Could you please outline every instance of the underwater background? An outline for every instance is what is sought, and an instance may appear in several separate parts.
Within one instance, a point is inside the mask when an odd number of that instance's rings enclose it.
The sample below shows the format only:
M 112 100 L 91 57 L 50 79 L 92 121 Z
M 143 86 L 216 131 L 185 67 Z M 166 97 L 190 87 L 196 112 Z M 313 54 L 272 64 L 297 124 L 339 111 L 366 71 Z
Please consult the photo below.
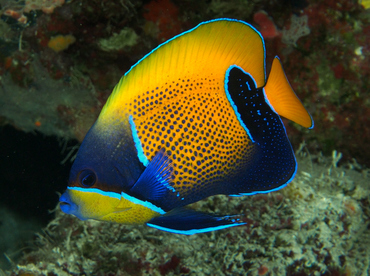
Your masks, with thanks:
M 0 0 L 0 184 L 0 275 L 207 275 L 370 275 L 370 153 L 368 146 L 370 139 L 370 69 L 370 1 L 346 0 L 224 0 L 195 1 L 191 0 L 114 1 L 94 0 Z M 314 130 L 307 130 L 283 119 L 289 138 L 297 155 L 298 169 L 296 177 L 286 188 L 272 193 L 239 198 L 215 196 L 193 204 L 197 209 L 227 214 L 244 213 L 247 219 L 248 225 L 191 236 L 183 236 L 167 233 L 144 226 L 130 226 L 94 221 L 82 221 L 61 212 L 57 206 L 59 196 L 66 187 L 71 163 L 80 143 L 98 115 L 115 85 L 126 71 L 141 58 L 162 42 L 207 20 L 224 17 L 238 19 L 252 24 L 265 37 L 267 73 L 275 55 L 279 56 L 291 85 L 315 121 Z

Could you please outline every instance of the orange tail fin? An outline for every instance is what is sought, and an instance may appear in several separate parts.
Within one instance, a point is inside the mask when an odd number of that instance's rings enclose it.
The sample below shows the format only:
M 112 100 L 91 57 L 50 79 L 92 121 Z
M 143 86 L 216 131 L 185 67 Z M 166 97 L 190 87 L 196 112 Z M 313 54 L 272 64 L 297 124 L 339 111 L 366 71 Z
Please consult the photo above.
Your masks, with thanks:
M 269 102 L 274 109 L 279 115 L 284 117 L 299 124 L 304 127 L 309 128 L 313 128 L 314 124 L 312 118 L 308 112 L 302 104 L 291 87 L 286 77 L 278 56 L 274 58 L 271 70 L 265 89 L 266 96 Z

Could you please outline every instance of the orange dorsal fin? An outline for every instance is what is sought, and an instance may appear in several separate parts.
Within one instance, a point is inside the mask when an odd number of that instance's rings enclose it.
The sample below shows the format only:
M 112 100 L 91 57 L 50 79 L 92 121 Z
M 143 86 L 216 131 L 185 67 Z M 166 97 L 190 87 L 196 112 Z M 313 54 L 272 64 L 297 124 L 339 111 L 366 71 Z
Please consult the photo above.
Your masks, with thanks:
M 302 126 L 308 128 L 313 128 L 314 123 L 310 115 L 296 95 L 289 83 L 287 79 L 283 69 L 280 61 L 278 57 L 275 57 L 272 66 L 271 70 L 265 89 L 266 96 L 269 102 L 274 109 L 279 115 L 297 123 Z
M 265 50 L 262 37 L 252 26 L 244 22 L 230 19 L 218 19 L 202 23 L 196 27 L 175 37 L 160 45 L 136 64 L 125 74 L 117 85 L 102 111 L 101 116 L 112 111 L 121 109 L 125 103 L 130 103 L 135 99 L 148 91 L 159 89 L 169 84 L 174 86 L 182 85 L 183 81 L 187 82 L 196 80 L 203 83 L 205 89 L 210 80 L 214 83 L 219 83 L 217 88 L 223 89 L 224 85 L 225 73 L 230 66 L 236 64 L 251 75 L 259 88 L 265 85 Z M 191 92 L 188 88 L 187 93 Z

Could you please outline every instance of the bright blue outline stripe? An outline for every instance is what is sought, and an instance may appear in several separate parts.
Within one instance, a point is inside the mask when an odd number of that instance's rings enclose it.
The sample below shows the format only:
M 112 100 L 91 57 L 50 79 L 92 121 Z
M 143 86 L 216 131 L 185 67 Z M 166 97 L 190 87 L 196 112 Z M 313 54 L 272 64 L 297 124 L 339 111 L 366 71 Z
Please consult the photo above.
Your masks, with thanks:
M 236 68 L 240 69 L 245 74 L 251 77 L 255 85 L 256 88 L 257 86 L 257 85 L 254 79 L 250 74 L 246 72 L 240 67 L 236 65 L 231 65 L 227 70 L 225 74 L 224 87 L 227 98 L 232 107 L 237 118 L 240 123 L 245 130 L 247 134 L 250 138 L 253 143 L 255 143 L 255 142 L 249 130 L 241 118 L 241 116 L 239 112 L 238 111 L 237 107 L 231 97 L 229 91 L 227 82 L 228 82 L 229 77 L 229 73 L 231 69 Z
M 121 192 L 121 196 L 125 199 L 130 201 L 134 203 L 135 204 L 141 205 L 154 211 L 162 215 L 166 213 L 164 210 L 159 207 L 156 206 L 150 202 L 146 201 L 143 201 L 127 194 L 123 192 Z
M 291 182 L 294 178 L 297 172 L 298 164 L 295 155 L 294 151 L 287 135 L 286 129 L 284 124 L 279 114 L 275 111 L 273 107 L 268 100 L 267 96 L 266 95 L 264 87 L 262 90 L 265 100 L 266 103 L 270 106 L 271 110 L 277 114 L 281 124 L 282 125 L 284 130 L 289 144 L 295 161 L 295 169 L 293 173 L 291 178 L 284 184 L 281 187 L 277 188 L 278 189 L 277 190 L 282 188 L 284 187 Z M 271 191 L 275 191 L 277 189 L 272 189 Z
M 137 150 L 137 154 L 138 158 L 142 164 L 146 167 L 148 166 L 149 162 L 148 158 L 145 156 L 141 143 L 140 139 L 139 139 L 137 131 L 136 126 L 133 120 L 133 116 L 131 114 L 129 117 L 129 121 L 133 139 Z
M 121 199 L 121 195 L 119 193 L 113 192 L 102 191 L 102 190 L 95 188 L 91 188 L 73 187 L 67 187 L 67 189 L 72 190 L 83 192 L 88 192 L 100 194 L 104 196 L 109 196 L 107 197 L 115 198 L 120 200 Z
M 67 187 L 67 189 L 72 190 L 80 191 L 83 192 L 87 192 L 96 193 L 105 196 L 118 199 L 121 200 L 121 198 L 123 198 L 132 202 L 135 204 L 141 205 L 154 211 L 162 215 L 166 213 L 164 210 L 147 201 L 143 201 L 136 198 L 125 193 L 121 192 L 121 194 L 115 192 L 111 192 L 103 191 L 99 189 L 95 188 L 91 188 L 71 187 Z
M 281 189 L 286 187 L 295 177 L 297 172 L 298 164 L 294 153 L 293 151 L 293 156 L 295 160 L 295 169 L 293 173 L 291 178 L 290 179 L 286 181 L 287 182 L 278 187 L 270 190 L 262 191 L 257 191 L 249 193 L 242 193 L 235 195 L 227 195 L 232 197 L 249 196 L 259 194 L 263 194 L 277 191 Z M 289 142 L 290 146 L 292 145 Z
M 249 196 L 259 194 L 274 192 L 286 187 L 293 179 L 296 173 L 297 169 L 297 162 L 296 164 L 296 169 L 294 173 L 293 172 L 293 177 L 286 182 L 286 183 L 276 188 L 269 190 L 263 191 L 259 191 L 248 193 L 242 193 L 235 195 L 227 195 L 233 197 Z
M 166 41 L 159 45 L 147 54 L 144 56 L 127 71 L 124 75 L 125 76 L 135 67 L 142 61 L 154 52 L 164 45 L 168 43 L 181 36 L 191 32 L 195 30 L 199 27 L 206 24 L 218 21 L 223 21 L 238 22 L 248 26 L 249 27 L 255 31 L 260 37 L 262 42 L 264 53 L 263 64 L 264 62 L 264 83 L 266 83 L 266 52 L 265 43 L 263 38 L 260 32 L 254 27 L 250 24 L 241 20 L 226 18 L 217 18 L 219 19 L 208 20 L 210 21 L 205 21 L 199 24 L 195 27 L 179 34 Z
M 151 227 L 164 231 L 177 234 L 190 235 L 201 233 L 209 232 L 211 231 L 215 231 L 231 227 L 236 226 L 244 225 L 248 223 L 238 223 L 223 225 L 215 227 L 212 227 L 200 229 L 182 230 L 177 230 L 164 227 L 155 225 L 150 223 L 146 223 L 147 226 Z

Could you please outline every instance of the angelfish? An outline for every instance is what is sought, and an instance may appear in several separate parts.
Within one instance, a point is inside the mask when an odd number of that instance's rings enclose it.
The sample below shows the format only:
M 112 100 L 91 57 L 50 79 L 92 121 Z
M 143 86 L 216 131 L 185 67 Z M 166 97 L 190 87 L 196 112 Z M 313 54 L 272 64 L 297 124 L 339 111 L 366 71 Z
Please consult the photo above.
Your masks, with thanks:
M 286 77 L 278 57 L 274 59 L 269 77 L 266 83 L 264 42 L 260 33 L 248 23 L 231 19 L 219 19 L 202 23 L 160 45 L 134 65 L 121 79 L 114 89 L 95 124 L 90 129 L 81 145 L 71 170 L 67 190 L 60 198 L 60 206 L 63 212 L 74 215 L 81 219 L 92 219 L 129 224 L 144 224 L 166 231 L 182 234 L 191 234 L 221 229 L 245 224 L 239 215 L 225 216 L 199 212 L 185 206 L 213 195 L 221 194 L 239 196 L 271 192 L 286 186 L 294 177 L 297 169 L 296 159 L 280 116 L 287 118 L 307 128 L 313 128 L 313 120 L 293 91 Z

